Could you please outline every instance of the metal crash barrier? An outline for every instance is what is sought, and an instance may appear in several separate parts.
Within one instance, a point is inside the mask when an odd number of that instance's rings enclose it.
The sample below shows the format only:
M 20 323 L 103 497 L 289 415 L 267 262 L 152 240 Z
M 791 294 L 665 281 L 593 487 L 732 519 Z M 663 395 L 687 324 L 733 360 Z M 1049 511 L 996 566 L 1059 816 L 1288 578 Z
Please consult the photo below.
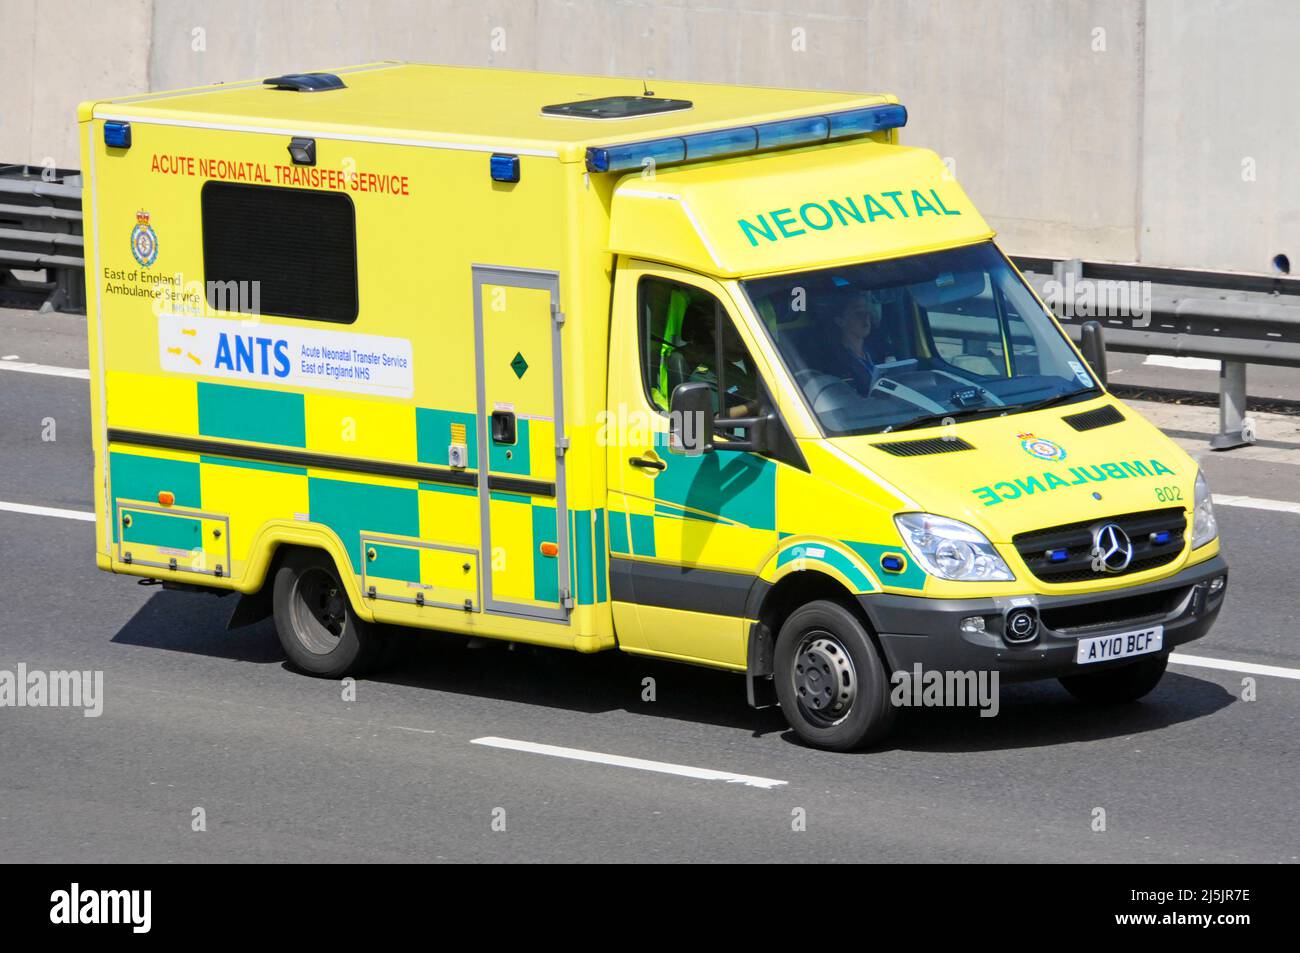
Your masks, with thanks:
M 1014 262 L 1076 342 L 1080 340 L 1084 323 L 1097 320 L 1105 329 L 1105 347 L 1112 351 L 1216 359 L 1220 361 L 1220 430 L 1211 440 L 1211 449 L 1224 450 L 1254 443 L 1255 435 L 1246 414 L 1247 364 L 1300 367 L 1300 279 L 1233 273 L 1067 260 L 1015 257 Z
M 36 166 L 0 164 L 0 302 L 10 306 L 72 312 L 85 311 L 84 245 L 82 236 L 81 173 Z M 44 272 L 44 279 L 31 274 Z

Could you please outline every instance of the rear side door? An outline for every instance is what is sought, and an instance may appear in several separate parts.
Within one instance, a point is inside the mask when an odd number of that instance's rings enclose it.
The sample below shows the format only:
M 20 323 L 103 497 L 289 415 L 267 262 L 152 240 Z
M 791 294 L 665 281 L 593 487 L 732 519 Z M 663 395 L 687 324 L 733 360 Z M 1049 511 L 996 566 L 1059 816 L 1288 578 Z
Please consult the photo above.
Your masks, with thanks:
M 565 622 L 571 607 L 568 526 L 565 486 L 563 380 L 560 337 L 559 278 L 554 272 L 476 265 L 473 271 L 477 365 L 479 447 L 485 448 L 479 467 L 479 492 L 484 570 L 484 605 L 486 612 Z

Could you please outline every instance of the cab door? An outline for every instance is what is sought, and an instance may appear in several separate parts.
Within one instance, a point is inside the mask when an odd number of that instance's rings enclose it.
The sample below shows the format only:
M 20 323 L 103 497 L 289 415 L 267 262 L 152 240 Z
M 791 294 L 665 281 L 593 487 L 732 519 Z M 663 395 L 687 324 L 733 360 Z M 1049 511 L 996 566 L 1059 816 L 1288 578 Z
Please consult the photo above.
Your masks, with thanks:
M 492 266 L 473 266 L 473 282 L 476 329 L 479 446 L 487 450 L 480 455 L 478 488 L 482 529 L 484 606 L 486 612 L 565 622 L 571 609 L 568 528 L 564 458 L 565 442 L 558 275 L 552 272 Z
M 616 626 L 623 646 L 684 659 L 744 667 L 746 645 L 745 606 L 759 570 L 776 545 L 776 462 L 758 453 L 729 450 L 721 433 L 713 451 L 690 458 L 669 448 L 669 410 L 673 388 L 688 381 L 704 381 L 712 387 L 715 416 L 723 433 L 726 417 L 750 417 L 771 407 L 761 375 L 729 309 L 723 288 L 708 279 L 680 269 L 635 261 L 620 263 L 616 279 L 609 387 L 608 467 L 611 570 Z

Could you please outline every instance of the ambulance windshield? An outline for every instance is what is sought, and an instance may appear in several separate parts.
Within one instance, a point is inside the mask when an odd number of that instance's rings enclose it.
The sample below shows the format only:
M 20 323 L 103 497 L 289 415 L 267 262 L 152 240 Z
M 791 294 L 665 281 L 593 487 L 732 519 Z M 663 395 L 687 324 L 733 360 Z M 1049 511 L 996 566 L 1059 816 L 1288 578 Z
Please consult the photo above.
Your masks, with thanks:
M 946 418 L 959 419 L 1019 412 L 1046 402 L 1068 403 L 1100 392 L 1091 374 L 1011 266 L 991 243 L 880 262 L 859 264 L 743 282 L 743 288 L 827 435 L 879 433 L 941 424 Z

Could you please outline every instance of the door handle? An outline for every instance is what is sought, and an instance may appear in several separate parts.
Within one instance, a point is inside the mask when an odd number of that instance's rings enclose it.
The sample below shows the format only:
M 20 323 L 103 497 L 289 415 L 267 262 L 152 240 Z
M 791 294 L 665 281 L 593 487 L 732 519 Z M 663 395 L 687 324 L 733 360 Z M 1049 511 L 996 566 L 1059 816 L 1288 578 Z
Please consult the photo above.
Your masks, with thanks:
M 635 467 L 646 469 L 651 469 L 657 471 L 664 471 L 666 468 L 666 463 L 662 460 L 650 457 L 642 456 L 640 457 L 629 457 L 629 464 Z

